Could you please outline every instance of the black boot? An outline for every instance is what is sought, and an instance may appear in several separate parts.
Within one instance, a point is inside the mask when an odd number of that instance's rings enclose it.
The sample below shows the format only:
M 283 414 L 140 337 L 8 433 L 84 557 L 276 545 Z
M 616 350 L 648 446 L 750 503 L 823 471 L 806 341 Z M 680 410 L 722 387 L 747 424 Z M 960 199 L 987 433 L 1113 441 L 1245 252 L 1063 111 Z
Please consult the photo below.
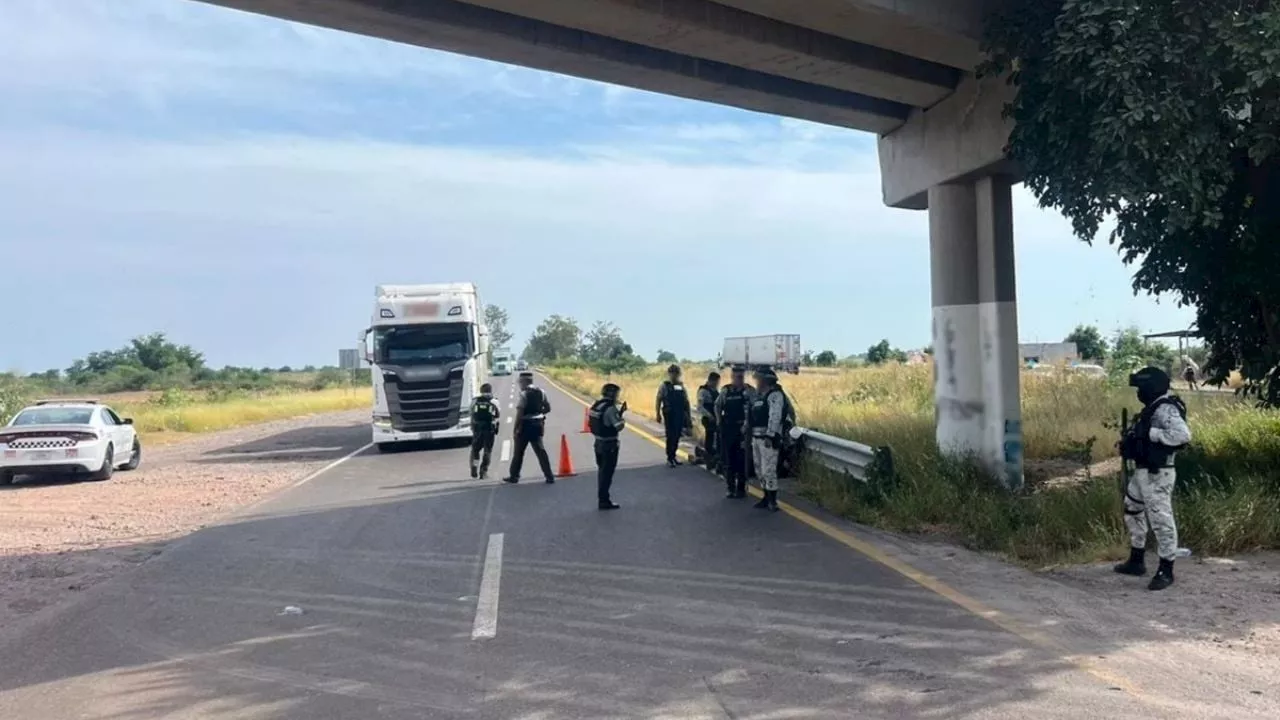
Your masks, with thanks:
M 759 509 L 769 509 L 769 503 L 770 491 L 764 490 L 761 499 L 753 505 L 754 508 Z
M 477 466 L 473 463 L 470 467 L 470 476 L 474 479 L 478 477 L 479 472 Z
M 1116 573 L 1134 576 L 1144 576 L 1146 572 L 1146 568 L 1144 560 L 1145 551 L 1141 548 L 1131 548 L 1129 558 L 1126 562 L 1115 565 L 1113 569 Z
M 1160 559 L 1157 571 L 1148 586 L 1148 590 L 1155 591 L 1162 590 L 1167 588 L 1174 584 L 1173 560 Z
M 612 510 L 619 509 L 621 506 L 609 500 L 598 501 L 598 509 L 603 511 L 606 510 Z
M 727 491 L 726 498 L 733 499 L 737 497 L 737 492 L 735 484 L 731 479 L 726 483 Z
M 738 479 L 735 485 L 735 499 L 745 499 L 747 496 L 745 479 Z
M 779 508 L 777 499 L 779 491 L 775 490 L 766 492 L 768 500 L 768 509 L 774 512 L 778 512 L 780 508 Z

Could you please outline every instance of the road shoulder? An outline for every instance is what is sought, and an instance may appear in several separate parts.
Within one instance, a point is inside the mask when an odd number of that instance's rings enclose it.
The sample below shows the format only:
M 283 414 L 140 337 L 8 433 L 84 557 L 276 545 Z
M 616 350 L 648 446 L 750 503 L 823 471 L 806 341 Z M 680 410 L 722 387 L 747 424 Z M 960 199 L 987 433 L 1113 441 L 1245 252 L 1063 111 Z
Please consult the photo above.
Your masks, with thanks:
M 14 627 L 30 615 L 62 605 L 92 587 L 163 552 L 168 543 L 276 493 L 345 456 L 368 441 L 367 410 L 322 414 L 211 433 L 145 453 L 143 466 L 135 472 L 119 472 L 108 482 L 23 481 L 0 491 L 0 628 Z

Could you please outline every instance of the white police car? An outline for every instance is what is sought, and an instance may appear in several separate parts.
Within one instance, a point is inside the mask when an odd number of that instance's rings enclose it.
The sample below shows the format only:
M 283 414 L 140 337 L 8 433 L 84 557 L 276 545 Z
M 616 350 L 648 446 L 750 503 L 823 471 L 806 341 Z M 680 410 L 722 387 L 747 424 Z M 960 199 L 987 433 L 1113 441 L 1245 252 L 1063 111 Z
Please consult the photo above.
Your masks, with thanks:
M 54 401 L 41 402 L 20 410 L 0 431 L 0 485 L 9 485 L 19 475 L 86 475 L 95 480 L 109 480 L 116 469 L 132 470 L 138 467 L 142 458 L 142 449 L 131 419 L 123 419 L 110 408 L 95 401 Z

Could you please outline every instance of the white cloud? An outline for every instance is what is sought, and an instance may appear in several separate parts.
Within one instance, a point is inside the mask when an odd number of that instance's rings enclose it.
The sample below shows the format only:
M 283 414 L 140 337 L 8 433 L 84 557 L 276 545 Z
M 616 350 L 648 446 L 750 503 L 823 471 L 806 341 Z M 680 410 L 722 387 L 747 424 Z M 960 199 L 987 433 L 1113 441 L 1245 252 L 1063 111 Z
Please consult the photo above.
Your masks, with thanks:
M 883 208 L 871 137 L 794 120 L 775 119 L 258 18 L 182 0 L 10 0 L 0 4 L 0 90 L 10 102 L 0 108 L 0 239 L 22 250 L 5 292 L 37 301 L 45 314 L 18 314 L 5 332 L 42 341 L 0 345 L 0 365 L 41 369 L 157 328 L 207 349 L 213 361 L 258 365 L 326 363 L 365 320 L 369 291 L 376 282 L 476 279 L 491 300 L 510 308 L 520 340 L 550 312 L 615 321 L 644 353 L 663 345 L 694 357 L 711 356 L 721 335 L 799 331 L 808 345 L 855 352 L 885 336 L 904 346 L 928 342 L 929 278 L 926 215 Z M 1023 336 L 1056 339 L 1077 322 L 1172 327 L 1181 315 L 1128 295 L 1126 272 L 1107 248 L 1089 248 L 1073 240 L 1063 219 L 1041 211 L 1019 190 L 1016 213 Z M 71 316 L 110 303 L 128 310 L 73 337 L 47 336 L 44 316 Z M 490 134 L 467 138 L 468 147 L 403 142 L 404 130 L 464 130 L 488 117 Z M 125 98 L 170 121 L 160 133 L 142 129 L 132 106 L 117 126 L 95 120 Z M 295 135 L 262 129 L 261 118 L 274 112 L 313 120 Z M 220 111 L 219 122 L 192 132 L 192 103 Z M 390 116 L 370 111 L 359 95 L 378 87 Z M 533 114 L 547 114 L 555 132 L 532 128 Z M 20 271 L 54 267 L 58 274 Z M 40 112 L 59 110 L 57 123 Z

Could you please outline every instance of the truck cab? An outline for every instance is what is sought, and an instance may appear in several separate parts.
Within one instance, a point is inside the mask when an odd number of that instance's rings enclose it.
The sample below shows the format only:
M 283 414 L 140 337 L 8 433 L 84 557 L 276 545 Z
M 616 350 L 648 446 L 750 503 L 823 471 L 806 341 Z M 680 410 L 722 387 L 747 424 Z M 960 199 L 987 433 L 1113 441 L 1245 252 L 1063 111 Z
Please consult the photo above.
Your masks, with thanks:
M 470 416 L 467 409 L 488 375 L 488 335 L 476 286 L 472 282 L 428 285 L 379 285 L 375 290 L 376 297 L 370 327 L 363 333 L 364 351 L 371 370 L 374 398 L 371 438 L 380 451 L 400 442 L 470 438 Z

